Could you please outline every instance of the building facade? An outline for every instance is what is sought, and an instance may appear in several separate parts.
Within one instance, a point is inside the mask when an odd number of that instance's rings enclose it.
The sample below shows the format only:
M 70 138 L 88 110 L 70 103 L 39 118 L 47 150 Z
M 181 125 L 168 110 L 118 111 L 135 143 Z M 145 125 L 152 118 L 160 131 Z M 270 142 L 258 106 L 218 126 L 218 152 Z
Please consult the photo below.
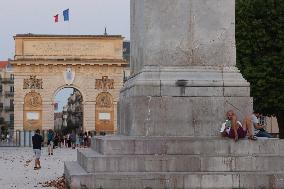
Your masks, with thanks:
M 9 131 L 13 131 L 14 121 L 14 76 L 12 68 L 8 61 L 0 61 L 0 123 L 1 127 L 4 126 Z
M 14 126 L 16 130 L 54 129 L 54 112 L 55 96 L 57 92 L 64 88 L 74 88 L 82 94 L 83 114 L 83 131 L 95 131 L 115 132 L 117 127 L 117 114 L 116 112 L 120 89 L 122 89 L 124 69 L 127 63 L 123 58 L 123 37 L 114 35 L 44 35 L 24 34 L 14 36 L 15 42 L 15 57 L 11 62 L 13 66 L 14 72 L 15 95 L 14 96 L 15 122 Z

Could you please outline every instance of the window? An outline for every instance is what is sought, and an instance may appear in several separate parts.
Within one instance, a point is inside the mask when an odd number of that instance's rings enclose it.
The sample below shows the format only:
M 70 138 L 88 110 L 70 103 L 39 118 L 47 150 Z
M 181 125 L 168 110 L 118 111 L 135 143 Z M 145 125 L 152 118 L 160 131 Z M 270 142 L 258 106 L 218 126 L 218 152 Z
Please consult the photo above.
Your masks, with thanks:
M 13 107 L 14 105 L 14 100 L 12 99 L 10 99 L 10 107 Z
M 10 80 L 14 80 L 14 74 L 10 74 Z
M 10 86 L 10 92 L 13 93 L 14 91 L 14 86 Z
M 14 120 L 14 114 L 10 114 L 10 121 L 13 122 Z

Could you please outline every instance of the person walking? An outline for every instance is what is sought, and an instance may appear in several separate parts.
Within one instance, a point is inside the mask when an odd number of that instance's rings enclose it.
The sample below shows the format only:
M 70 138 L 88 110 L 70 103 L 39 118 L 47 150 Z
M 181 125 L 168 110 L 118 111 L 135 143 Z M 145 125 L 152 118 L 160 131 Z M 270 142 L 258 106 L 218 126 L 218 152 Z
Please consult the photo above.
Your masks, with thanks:
M 41 146 L 43 141 L 43 137 L 40 135 L 40 131 L 38 128 L 35 132 L 34 136 L 32 136 L 33 149 L 35 156 L 35 163 L 34 170 L 37 170 L 41 168 L 40 160 L 41 152 Z
M 50 129 L 49 129 L 47 137 L 48 141 L 47 143 L 48 147 L 48 155 L 53 155 L 53 151 L 54 139 L 54 132 Z

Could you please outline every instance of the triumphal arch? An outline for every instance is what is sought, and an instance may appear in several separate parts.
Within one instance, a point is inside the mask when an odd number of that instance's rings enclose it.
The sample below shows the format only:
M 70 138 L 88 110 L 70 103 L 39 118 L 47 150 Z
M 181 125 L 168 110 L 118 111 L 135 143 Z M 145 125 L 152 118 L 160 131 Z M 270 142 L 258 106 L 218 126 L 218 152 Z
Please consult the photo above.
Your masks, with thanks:
M 70 87 L 74 88 L 82 94 L 83 102 L 83 129 L 86 131 L 116 131 L 117 125 L 117 104 L 119 96 L 119 92 L 123 84 L 123 79 L 124 69 L 127 63 L 123 58 L 123 37 L 116 35 L 48 35 L 23 34 L 14 35 L 15 43 L 15 56 L 12 62 L 15 74 L 15 94 L 14 98 L 15 130 L 54 129 L 54 106 L 56 93 L 63 88 Z

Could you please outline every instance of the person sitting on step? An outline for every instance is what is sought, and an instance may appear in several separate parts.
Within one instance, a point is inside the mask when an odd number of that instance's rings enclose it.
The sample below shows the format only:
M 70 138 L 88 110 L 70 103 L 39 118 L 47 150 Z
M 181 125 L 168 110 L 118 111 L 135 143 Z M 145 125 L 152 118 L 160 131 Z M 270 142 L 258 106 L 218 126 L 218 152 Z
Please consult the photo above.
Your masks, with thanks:
M 257 140 L 257 139 L 253 134 L 251 125 L 248 125 L 246 124 L 242 126 L 242 125 L 238 120 L 237 122 L 237 117 L 233 111 L 231 110 L 229 110 L 226 115 L 227 115 L 227 120 L 223 124 L 220 133 L 221 131 L 222 136 L 231 138 L 235 140 L 236 141 L 240 138 L 245 138 L 247 134 L 248 135 L 248 139 L 253 140 Z
M 252 115 L 250 115 L 245 118 L 244 125 L 252 125 L 250 126 L 254 128 L 254 135 L 257 137 L 263 137 L 272 138 L 272 134 L 271 136 L 264 128 L 266 127 L 264 125 L 260 125 L 259 122 L 258 117 L 259 119 L 260 113 L 256 111 L 254 111 Z

